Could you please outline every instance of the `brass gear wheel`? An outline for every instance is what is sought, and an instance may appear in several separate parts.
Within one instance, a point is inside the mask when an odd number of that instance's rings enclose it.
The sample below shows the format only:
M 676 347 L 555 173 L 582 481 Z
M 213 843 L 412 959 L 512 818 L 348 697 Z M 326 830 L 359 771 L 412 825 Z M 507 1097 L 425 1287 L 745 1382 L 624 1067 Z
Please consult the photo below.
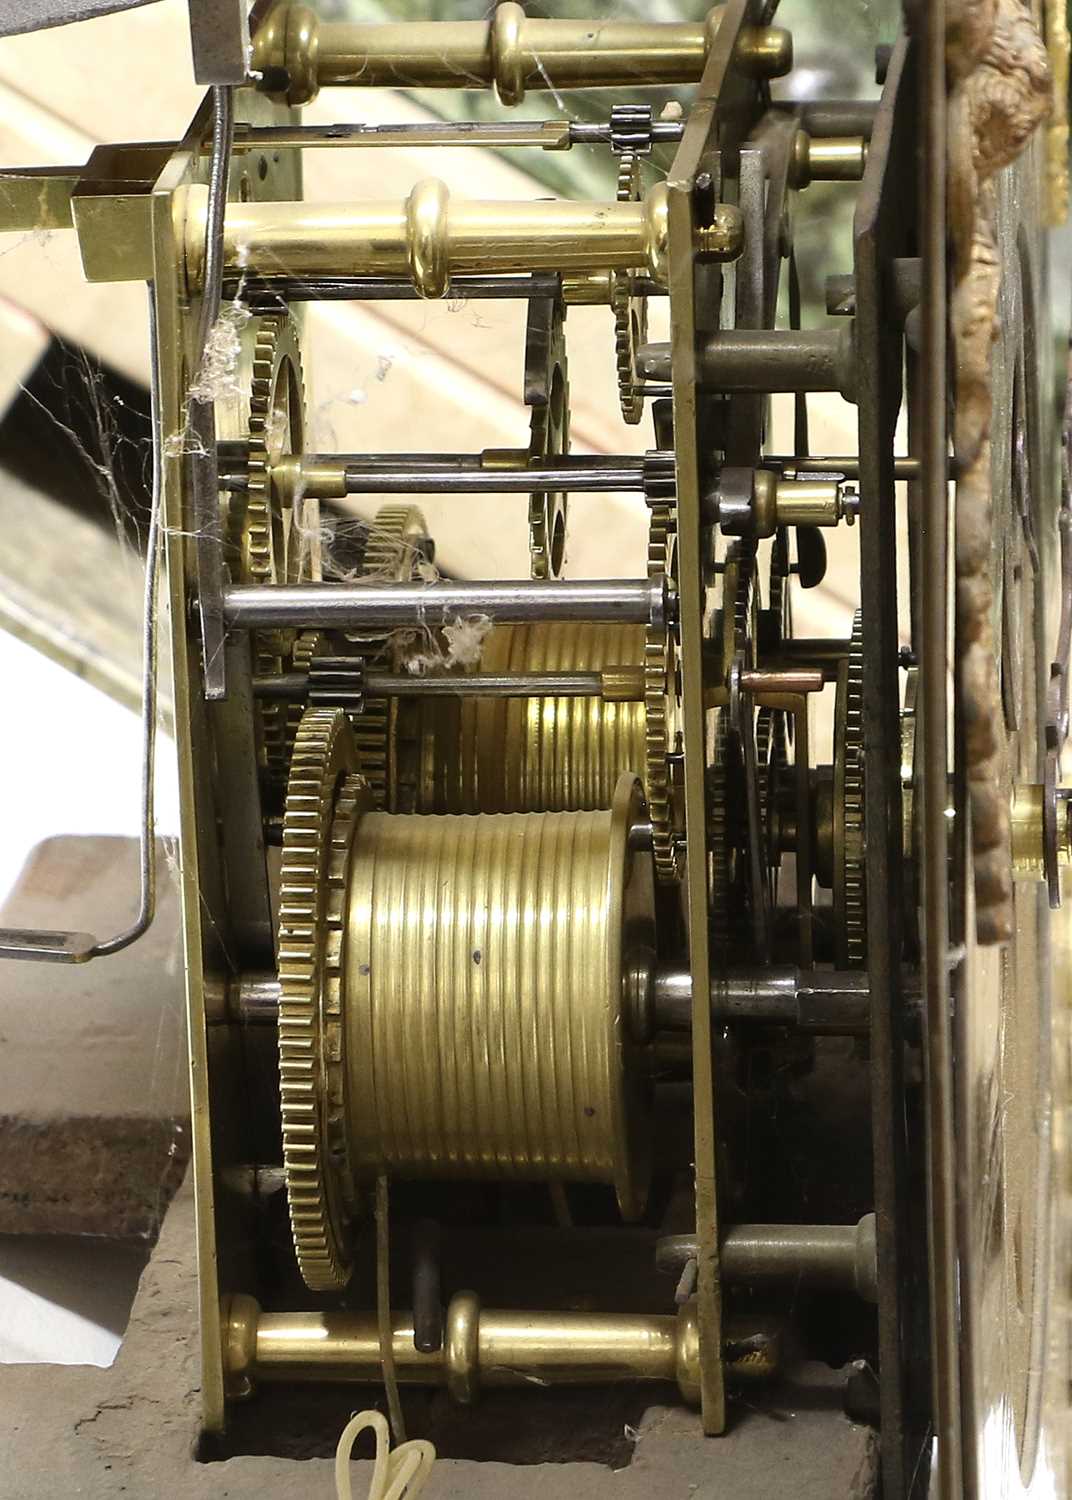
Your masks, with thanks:
M 862 618 L 858 610 L 854 617 L 849 653 L 838 679 L 835 715 L 834 796 L 834 902 L 838 940 L 838 963 L 844 967 L 863 967 L 867 960 L 864 843 L 863 651 Z
M 644 654 L 645 714 L 645 786 L 652 829 L 653 853 L 657 879 L 664 884 L 680 880 L 682 860 L 679 845 L 679 814 L 670 758 L 676 751 L 679 737 L 679 672 L 676 638 L 670 626 L 650 626 L 646 630 Z M 648 578 L 673 578 L 676 559 L 676 511 L 673 503 L 658 503 L 651 506 L 648 554 Z
M 409 581 L 415 574 L 428 542 L 426 522 L 418 507 L 402 505 L 382 506 L 372 521 L 362 549 L 357 577 L 392 582 Z M 372 789 L 373 805 L 378 809 L 388 806 L 388 785 L 393 772 L 393 740 L 397 714 L 396 701 L 366 699 L 362 711 L 351 718 L 360 769 Z M 368 668 L 374 666 L 398 670 L 403 647 L 393 644 L 391 633 L 346 633 L 350 644 L 359 648 L 348 653 Z M 314 658 L 330 652 L 331 642 L 323 632 L 309 631 L 298 634 L 289 652 L 290 671 L 307 674 Z M 294 703 L 287 705 L 285 759 L 288 770 L 297 733 L 304 711 L 304 703 Z
M 248 460 L 247 496 L 238 540 L 243 580 L 264 584 L 300 581 L 313 573 L 302 538 L 306 527 L 295 527 L 291 507 L 276 504 L 272 491 L 272 468 L 285 453 L 300 453 L 304 446 L 304 402 L 302 369 L 296 326 L 289 314 L 262 314 L 251 322 L 252 341 L 249 357 Z
M 218 435 L 243 440 L 247 447 L 247 483 L 244 493 L 223 496 L 226 545 L 236 583 L 266 585 L 303 580 L 316 575 L 313 549 L 302 544 L 308 527 L 295 527 L 290 506 L 283 506 L 273 492 L 272 467 L 286 453 L 301 453 L 304 443 L 304 387 L 297 327 L 286 312 L 254 316 L 243 331 L 233 400 L 219 405 Z M 289 759 L 288 708 L 281 700 L 259 700 L 256 706 L 258 756 L 266 791 L 277 798 L 283 791 Z M 288 664 L 293 636 L 283 631 L 255 632 L 252 643 L 254 675 L 277 676 Z
M 285 804 L 277 961 L 280 989 L 278 1037 L 283 1153 L 291 1227 L 298 1264 L 306 1284 L 316 1292 L 345 1288 L 351 1274 L 349 1224 L 354 1214 L 346 1137 L 343 1128 L 344 1093 L 339 992 L 345 948 L 340 884 L 359 819 L 371 802 L 368 786 L 357 772 L 357 751 L 346 716 L 336 709 L 310 708 L 304 715 L 296 738 Z
M 428 539 L 426 522 L 415 506 L 391 505 L 379 509 L 361 548 L 356 576 L 363 579 L 378 579 L 389 582 L 404 582 L 415 576 L 419 562 L 425 556 Z M 397 717 L 396 700 L 366 699 L 361 712 L 350 718 L 361 773 L 370 786 L 373 806 L 380 810 L 388 805 L 389 785 L 394 775 L 394 739 Z M 351 647 L 347 654 L 366 666 L 399 670 L 402 648 L 389 633 L 345 633 Z M 308 631 L 299 633 L 288 651 L 289 671 L 307 674 L 314 658 L 331 653 L 331 639 L 321 631 Z M 306 705 L 300 702 L 286 705 L 284 763 L 288 770 Z
M 329 648 L 328 637 L 322 631 L 302 631 L 296 637 L 289 653 L 289 670 L 296 673 L 308 674 L 312 662 L 316 657 L 326 654 Z M 305 703 L 301 701 L 291 701 L 286 704 L 285 749 L 287 772 L 291 765 L 298 732 L 306 709 Z
M 426 558 L 426 549 L 429 538 L 427 524 L 420 508 L 410 505 L 385 505 L 377 511 L 367 539 L 361 577 L 389 582 L 406 582 L 416 576 L 418 567 Z M 390 637 L 382 633 L 377 639 L 385 643 Z M 370 635 L 351 639 L 373 639 Z
M 733 873 L 732 836 L 729 817 L 730 807 L 729 787 L 731 778 L 731 744 L 728 709 L 716 709 L 709 747 L 709 767 L 706 778 L 707 806 L 707 832 L 709 871 L 709 928 L 712 956 L 717 964 L 724 966 L 730 962 L 731 937 L 731 894 Z
M 612 275 L 611 296 L 615 328 L 616 361 L 620 404 L 623 418 L 628 425 L 638 425 L 643 417 L 645 405 L 643 386 L 638 369 L 638 351 L 647 340 L 648 318 L 647 298 L 636 295 L 633 289 L 635 272 L 617 271 Z M 642 187 L 639 155 L 634 152 L 623 152 L 620 158 L 617 185 L 617 201 L 622 202 L 639 201 L 642 196 Z
M 360 579 L 399 583 L 412 581 L 425 558 L 429 532 L 422 512 L 413 505 L 389 505 L 379 508 L 369 530 L 359 575 Z M 397 763 L 395 740 L 398 730 L 399 700 L 366 699 L 361 713 L 351 719 L 360 771 L 370 785 L 373 807 L 383 809 L 394 806 Z M 396 671 L 401 668 L 405 643 L 390 633 L 347 633 L 347 638 L 366 667 L 376 666 Z
M 569 452 L 570 408 L 565 333 L 565 308 L 561 299 L 543 298 L 530 301 L 527 324 L 525 370 L 525 401 L 530 410 L 529 460 L 541 461 L 561 456 Z M 567 528 L 567 496 L 565 492 L 532 492 L 529 501 L 529 525 L 531 576 L 535 579 L 559 578 L 564 564 Z
M 738 737 L 732 734 L 728 707 L 716 711 L 710 746 L 710 767 L 707 778 L 707 831 L 710 896 L 710 931 L 713 954 L 720 964 L 729 963 L 735 926 L 733 899 L 740 845 L 740 827 L 732 812 L 733 794 L 744 772 Z M 725 673 L 738 658 L 746 655 L 754 637 L 756 624 L 755 545 L 739 541 L 732 544 L 723 563 L 723 601 L 720 615 L 722 664 Z
M 788 739 L 787 716 L 784 710 L 761 707 L 756 714 L 756 757 L 760 775 L 760 796 L 763 827 L 769 831 L 775 783 L 788 758 Z M 791 600 L 789 585 L 790 573 L 788 538 L 785 528 L 781 528 L 774 538 L 771 553 L 768 580 L 768 600 L 766 616 L 776 630 L 779 645 L 792 637 Z M 767 864 L 773 869 L 778 863 L 778 853 L 770 841 L 768 832 Z

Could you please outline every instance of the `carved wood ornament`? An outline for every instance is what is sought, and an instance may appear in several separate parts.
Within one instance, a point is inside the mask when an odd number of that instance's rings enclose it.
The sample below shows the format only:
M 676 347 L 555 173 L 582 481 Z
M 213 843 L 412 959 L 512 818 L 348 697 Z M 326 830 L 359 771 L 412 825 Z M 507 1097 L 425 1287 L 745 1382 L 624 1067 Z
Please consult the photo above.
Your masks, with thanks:
M 950 0 L 947 13 L 946 53 L 949 87 L 949 224 L 952 247 L 951 318 L 955 364 L 954 446 L 958 469 L 955 520 L 956 598 L 959 684 L 963 708 L 975 882 L 977 938 L 982 943 L 1001 943 L 1013 936 L 1013 892 L 1006 739 L 999 672 L 1000 648 L 995 634 L 992 565 L 991 413 L 991 348 L 997 332 L 997 304 L 1002 271 L 995 230 L 995 174 L 1015 160 L 1051 111 L 1053 93 L 1049 62 L 1036 20 L 1022 0 Z

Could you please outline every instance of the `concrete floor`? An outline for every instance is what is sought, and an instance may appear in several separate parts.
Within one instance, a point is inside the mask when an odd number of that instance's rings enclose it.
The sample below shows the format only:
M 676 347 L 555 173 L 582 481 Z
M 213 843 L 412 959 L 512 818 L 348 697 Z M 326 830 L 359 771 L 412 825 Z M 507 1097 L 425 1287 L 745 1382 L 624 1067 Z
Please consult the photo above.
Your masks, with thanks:
M 94 1500 L 121 1495 L 137 1500 L 275 1500 L 332 1495 L 331 1460 L 236 1457 L 208 1464 L 194 1460 L 198 1431 L 198 1348 L 196 1324 L 192 1192 L 185 1186 L 168 1212 L 160 1242 L 142 1278 L 127 1332 L 112 1369 L 11 1364 L 0 1383 L 0 1485 L 5 1500 L 34 1500 L 66 1494 Z M 851 1424 L 841 1413 L 842 1377 L 824 1367 L 808 1366 L 795 1383 L 764 1396 L 764 1406 L 736 1404 L 730 1434 L 719 1440 L 703 1440 L 694 1413 L 663 1407 L 650 1407 L 640 1424 L 629 1467 L 616 1471 L 599 1464 L 512 1465 L 439 1460 L 426 1491 L 429 1500 L 501 1500 L 563 1500 L 583 1493 L 587 1500 L 714 1500 L 731 1494 L 737 1500 L 790 1492 L 796 1500 L 862 1500 L 874 1492 L 875 1440 L 871 1430 Z M 356 1495 L 368 1482 L 370 1464 L 360 1461 L 353 1472 Z

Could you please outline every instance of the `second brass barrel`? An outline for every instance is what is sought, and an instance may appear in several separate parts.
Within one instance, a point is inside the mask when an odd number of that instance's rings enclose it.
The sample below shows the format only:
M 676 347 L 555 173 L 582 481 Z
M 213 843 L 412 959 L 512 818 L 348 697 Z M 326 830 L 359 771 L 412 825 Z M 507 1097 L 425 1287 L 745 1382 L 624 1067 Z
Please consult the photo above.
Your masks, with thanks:
M 466 698 L 413 702 L 404 709 L 401 749 L 408 763 L 403 775 L 406 809 L 443 813 L 485 813 L 592 810 L 610 806 L 619 777 L 626 771 L 641 777 L 645 764 L 645 710 L 643 702 L 611 702 L 596 697 Z M 596 671 L 614 667 L 635 667 L 643 663 L 645 627 L 595 621 L 495 627 L 485 638 L 482 671 L 509 673 Z

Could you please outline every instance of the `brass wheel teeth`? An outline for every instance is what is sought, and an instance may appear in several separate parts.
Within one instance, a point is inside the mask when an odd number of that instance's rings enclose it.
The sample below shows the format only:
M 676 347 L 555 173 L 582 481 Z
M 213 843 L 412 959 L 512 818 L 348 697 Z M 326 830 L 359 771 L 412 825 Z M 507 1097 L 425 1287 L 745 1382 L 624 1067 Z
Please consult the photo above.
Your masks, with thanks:
M 728 781 L 727 764 L 729 715 L 725 708 L 716 711 L 714 751 L 712 765 L 708 775 L 708 828 L 710 887 L 710 933 L 713 955 L 718 962 L 724 965 L 729 961 L 731 940 L 729 902 L 731 877 L 728 812 Z
M 289 706 L 280 700 L 260 699 L 255 703 L 260 728 L 259 743 L 263 767 L 268 786 L 277 794 L 284 782 L 289 761 L 288 726 Z M 285 658 L 274 638 L 269 635 L 254 634 L 253 643 L 253 671 L 258 676 L 270 677 L 280 675 L 284 670 Z M 272 797 L 277 809 L 279 803 Z
M 644 413 L 645 403 L 637 366 L 638 348 L 647 338 L 647 299 L 635 296 L 632 289 L 633 274 L 628 271 L 616 271 L 612 278 L 612 307 L 614 318 L 617 375 L 622 416 L 628 425 L 639 425 Z M 636 202 L 641 196 L 640 159 L 636 152 L 624 152 L 620 158 L 617 187 L 618 202 Z
M 361 576 L 392 582 L 407 582 L 416 575 L 417 552 L 413 540 L 416 535 L 427 536 L 427 523 L 418 507 L 407 505 L 389 505 L 378 509 L 365 548 Z M 396 719 L 395 706 L 387 700 L 366 699 L 362 712 L 351 719 L 360 772 L 371 788 L 373 805 L 381 811 L 391 803 L 394 752 L 391 741 Z M 401 651 L 390 651 L 390 633 L 350 636 L 366 666 L 381 665 L 388 656 L 392 657 L 391 665 L 396 665 Z
M 281 360 L 285 356 L 292 365 L 299 390 L 303 388 L 300 359 L 286 314 L 269 314 L 258 317 L 254 323 L 249 385 L 247 486 L 245 504 L 228 509 L 228 540 L 239 561 L 240 582 L 270 586 L 286 580 L 286 559 L 276 556 L 276 536 L 273 524 L 270 466 L 274 400 Z M 260 750 L 268 784 L 278 795 L 285 783 L 295 731 L 292 711 L 282 701 L 262 700 L 256 706 L 260 732 Z M 289 644 L 285 636 L 276 632 L 258 632 L 253 639 L 254 671 L 259 675 L 277 675 L 283 671 L 289 655 Z
M 257 320 L 252 357 L 249 408 L 247 503 L 243 520 L 243 570 L 246 580 L 258 584 L 281 583 L 285 560 L 275 558 L 275 542 L 271 516 L 270 461 L 271 426 L 274 410 L 273 399 L 278 375 L 280 346 L 287 329 L 287 319 L 282 315 L 271 314 Z
M 665 884 L 680 879 L 681 864 L 675 832 L 674 796 L 668 760 L 676 734 L 676 660 L 672 632 L 665 627 L 650 626 L 646 632 L 644 652 L 645 714 L 645 785 L 652 828 L 653 856 L 657 878 Z M 652 579 L 670 576 L 675 519 L 673 505 L 661 504 L 652 507 L 649 532 L 648 575 Z
M 710 874 L 710 925 L 713 950 L 720 962 L 727 963 L 731 955 L 732 929 L 730 903 L 733 873 L 731 861 L 729 802 L 729 712 L 721 708 L 716 715 L 714 758 L 708 782 L 708 834 Z M 723 598 L 723 637 L 732 659 L 745 651 L 751 626 L 755 569 L 754 549 L 743 543 L 734 543 L 726 559 Z M 727 635 L 727 620 L 732 621 L 732 636 Z M 732 601 L 728 596 L 733 589 Z
M 844 795 L 843 874 L 844 906 L 843 919 L 847 960 L 850 967 L 862 967 L 867 959 L 866 922 L 866 897 L 864 833 L 863 647 L 861 612 L 857 611 L 854 617 L 848 661 L 844 738 Z
M 351 720 L 361 773 L 370 787 L 374 808 L 384 810 L 388 807 L 390 774 L 389 759 L 389 742 L 392 715 L 387 700 L 366 700 L 362 712 Z
M 726 620 L 726 624 L 732 623 L 732 638 L 728 640 L 730 660 L 726 663 L 727 667 L 746 650 L 753 622 L 756 561 L 754 543 L 739 541 L 734 543 L 727 554 L 725 578 L 727 587 L 733 589 L 732 606 L 727 603 L 724 596 L 724 610 L 728 612 L 732 608 L 732 613 Z
M 565 309 L 559 309 L 553 316 L 552 338 L 548 353 L 546 402 L 531 406 L 529 452 L 530 460 L 549 459 L 569 452 L 569 384 L 564 325 Z M 531 492 L 528 505 L 530 572 L 533 579 L 544 580 L 559 576 L 565 560 L 564 555 L 556 569 L 554 553 L 555 536 L 559 521 L 565 529 L 567 518 L 567 496 L 561 492 Z M 561 422 L 557 426 L 553 400 L 556 372 L 561 372 L 563 395 Z
M 784 710 L 761 709 L 757 716 L 757 763 L 761 765 L 785 765 L 787 758 L 786 714 Z M 788 553 L 784 565 L 779 563 L 778 544 L 776 540 L 770 563 L 768 591 L 768 614 L 779 617 L 782 640 L 791 635 L 789 579 L 784 567 L 788 565 Z M 769 827 L 766 800 L 762 802 L 764 827 Z M 760 797 L 766 799 L 768 790 L 766 776 Z M 762 745 L 762 755 L 758 754 Z
M 340 904 L 331 885 L 345 879 L 339 845 L 351 837 L 364 786 L 355 772 L 356 755 L 345 715 L 336 709 L 308 709 L 297 734 L 285 805 L 281 878 L 278 965 L 281 990 L 278 1035 L 283 1152 L 292 1233 L 299 1267 L 307 1286 L 316 1291 L 338 1290 L 346 1286 L 351 1271 L 343 1200 L 350 1174 L 338 1173 L 336 1152 L 345 1149 L 341 1120 L 341 1079 L 338 1062 L 329 1068 L 322 1030 L 324 1013 L 338 1010 L 341 953 Z M 338 782 L 345 775 L 340 795 L 335 795 Z
M 290 654 L 290 668 L 293 672 L 307 674 L 314 658 L 325 653 L 328 640 L 322 631 L 302 631 L 296 638 Z M 305 710 L 305 704 L 299 700 L 285 704 L 285 757 L 288 770 L 292 762 L 297 736 Z
M 408 505 L 387 505 L 378 510 L 365 547 L 363 570 L 363 576 L 381 578 L 387 581 L 407 581 L 415 575 L 415 546 L 407 539 L 416 534 L 427 536 L 427 525 L 419 507 Z

